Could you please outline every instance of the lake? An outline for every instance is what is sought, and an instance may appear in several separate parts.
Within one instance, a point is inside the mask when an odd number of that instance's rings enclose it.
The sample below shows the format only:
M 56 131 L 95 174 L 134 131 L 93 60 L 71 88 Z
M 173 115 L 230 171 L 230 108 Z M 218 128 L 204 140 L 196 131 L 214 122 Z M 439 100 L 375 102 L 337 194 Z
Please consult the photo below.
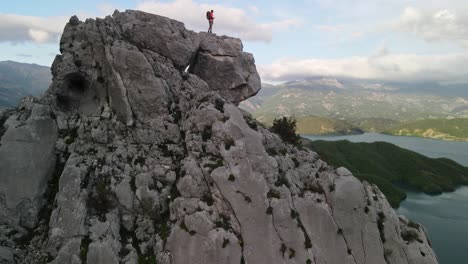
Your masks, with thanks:
M 435 251 L 441 264 L 449 264 L 468 263 L 468 186 L 464 186 L 459 188 L 454 192 L 433 196 L 418 192 L 409 192 L 406 200 L 401 203 L 397 213 L 422 224 L 427 228 Z M 419 153 L 429 157 L 436 158 L 443 157 L 451 159 L 463 165 L 468 166 L 468 142 L 454 142 L 437 140 L 414 137 L 403 137 L 386 135 L 374 133 L 366 133 L 361 135 L 339 136 L 317 136 L 301 135 L 304 137 L 313 140 L 325 140 L 329 141 L 342 140 L 348 140 L 352 142 L 368 142 L 385 141 L 396 145 Z

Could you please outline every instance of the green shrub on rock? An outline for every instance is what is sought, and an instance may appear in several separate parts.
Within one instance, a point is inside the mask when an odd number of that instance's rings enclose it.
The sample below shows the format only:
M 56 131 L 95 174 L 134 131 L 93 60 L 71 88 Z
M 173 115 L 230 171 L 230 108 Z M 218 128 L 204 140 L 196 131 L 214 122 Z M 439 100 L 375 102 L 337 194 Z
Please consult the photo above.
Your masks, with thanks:
M 295 145 L 300 145 L 300 136 L 296 134 L 296 120 L 292 117 L 283 117 L 274 120 L 271 129 L 272 132 L 278 134 L 282 140 L 288 143 Z

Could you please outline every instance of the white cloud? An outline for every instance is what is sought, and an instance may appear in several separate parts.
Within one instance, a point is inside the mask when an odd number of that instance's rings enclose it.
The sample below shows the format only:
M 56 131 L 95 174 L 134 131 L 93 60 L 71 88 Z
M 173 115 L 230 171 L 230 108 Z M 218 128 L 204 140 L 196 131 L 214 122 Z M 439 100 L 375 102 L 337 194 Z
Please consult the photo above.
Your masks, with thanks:
M 468 12 L 458 12 L 447 9 L 441 9 L 429 11 L 412 7 L 407 7 L 403 12 L 396 22 L 394 22 L 393 27 L 396 30 L 414 34 L 428 41 L 457 41 L 460 45 L 465 46 L 468 41 Z
M 38 43 L 42 43 L 46 42 L 49 38 L 49 33 L 46 31 L 38 29 L 29 29 L 28 33 L 30 37 L 31 37 L 33 41 Z
M 41 17 L 25 16 L 10 14 L 0 14 L 0 42 L 27 42 L 31 41 L 36 43 L 53 42 L 57 40 L 62 32 L 65 24 L 68 20 L 68 17 Z
M 300 25 L 302 23 L 297 19 L 287 19 L 276 21 L 269 23 L 257 23 L 251 14 L 241 9 L 218 4 L 205 4 L 190 0 L 175 0 L 171 2 L 151 1 L 145 1 L 138 4 L 136 9 L 148 12 L 172 18 L 184 22 L 188 29 L 203 31 L 207 30 L 208 24 L 205 15 L 207 10 L 214 10 L 215 18 L 213 29 L 214 33 L 236 36 L 248 41 L 262 41 L 267 42 L 271 41 L 274 30 L 283 30 Z
M 300 59 L 286 58 L 278 60 L 268 65 L 260 65 L 259 70 L 261 77 L 266 81 L 288 81 L 320 76 L 345 77 L 361 79 L 416 82 L 431 81 L 442 83 L 468 83 L 468 76 L 465 69 L 468 64 L 468 54 L 428 55 L 400 54 L 390 54 L 386 48 L 382 47 L 379 51 L 368 57 L 353 57 L 338 59 Z

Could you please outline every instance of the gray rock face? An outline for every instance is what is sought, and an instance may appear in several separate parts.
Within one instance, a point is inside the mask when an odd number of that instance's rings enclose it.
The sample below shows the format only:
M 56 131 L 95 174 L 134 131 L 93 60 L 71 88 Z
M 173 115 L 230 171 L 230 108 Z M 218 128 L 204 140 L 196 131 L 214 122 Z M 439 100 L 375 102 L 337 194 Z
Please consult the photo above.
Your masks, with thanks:
M 0 143 L 0 183 L 0 223 L 6 223 L 15 226 L 21 226 L 25 228 L 33 228 L 37 221 L 37 215 L 44 201 L 43 196 L 46 190 L 47 182 L 52 174 L 55 166 L 55 150 L 54 146 L 57 139 L 57 128 L 55 122 L 51 117 L 50 106 L 38 103 L 33 100 L 23 110 L 12 113 L 2 126 L 7 128 L 2 137 Z
M 237 39 L 187 31 L 180 22 L 138 11 L 125 11 L 103 19 L 80 21 L 74 16 L 66 26 L 60 45 L 62 54 L 56 57 L 52 69 L 54 80 L 48 92 L 41 99 L 27 100 L 14 111 L 0 113 L 1 128 L 0 167 L 2 184 L 0 188 L 0 262 L 11 263 L 173 263 L 304 263 L 355 264 L 438 263 L 423 227 L 397 216 L 377 187 L 359 181 L 345 168 L 333 169 L 319 159 L 316 153 L 286 144 L 235 105 L 256 93 L 261 86 L 252 55 L 242 51 L 242 42 Z M 23 161 L 27 154 L 29 164 Z
M 190 68 L 190 72 L 198 76 L 206 82 L 213 89 L 218 92 L 219 95 L 236 104 L 256 94 L 259 90 L 261 85 L 259 76 L 254 65 L 255 62 L 252 54 L 243 52 L 242 42 L 238 39 L 223 36 L 222 38 L 206 33 L 201 33 L 201 38 L 200 49 L 197 55 L 197 60 L 193 62 Z

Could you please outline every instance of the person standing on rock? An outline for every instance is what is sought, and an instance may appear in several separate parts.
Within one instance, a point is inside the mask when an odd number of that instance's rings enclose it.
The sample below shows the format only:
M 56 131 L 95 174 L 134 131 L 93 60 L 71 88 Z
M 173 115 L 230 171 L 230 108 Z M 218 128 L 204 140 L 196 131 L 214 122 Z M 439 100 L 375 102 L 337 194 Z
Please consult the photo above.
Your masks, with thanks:
M 212 29 L 214 18 L 214 12 L 212 9 L 211 11 L 207 11 L 207 14 L 206 14 L 209 24 L 209 26 L 208 33 L 212 33 Z

